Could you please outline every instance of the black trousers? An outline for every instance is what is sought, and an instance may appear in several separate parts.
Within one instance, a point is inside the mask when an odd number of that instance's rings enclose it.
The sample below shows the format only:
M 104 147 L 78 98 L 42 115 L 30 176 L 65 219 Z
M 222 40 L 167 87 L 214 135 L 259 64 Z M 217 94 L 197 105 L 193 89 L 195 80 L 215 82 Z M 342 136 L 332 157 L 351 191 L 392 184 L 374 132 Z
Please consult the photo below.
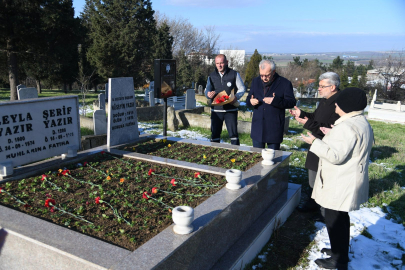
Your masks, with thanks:
M 237 119 L 238 111 L 224 112 L 219 112 L 211 111 L 211 141 L 214 142 L 220 142 L 220 137 L 222 130 L 223 123 L 225 120 L 225 122 L 229 136 L 231 140 L 231 144 L 234 145 L 240 145 L 238 136 L 237 127 Z
M 350 220 L 348 212 L 338 211 L 325 208 L 325 221 L 330 241 L 332 253 L 332 258 L 339 263 L 346 263 L 349 261 L 348 254 L 349 250 L 350 234 Z

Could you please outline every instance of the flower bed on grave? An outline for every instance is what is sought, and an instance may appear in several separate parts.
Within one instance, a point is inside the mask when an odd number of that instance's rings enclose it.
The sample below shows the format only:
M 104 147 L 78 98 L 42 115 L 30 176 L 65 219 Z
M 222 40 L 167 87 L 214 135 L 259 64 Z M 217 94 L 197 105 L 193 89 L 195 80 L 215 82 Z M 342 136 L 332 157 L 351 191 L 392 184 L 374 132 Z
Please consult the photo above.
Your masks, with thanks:
M 124 147 L 123 150 L 167 158 L 201 164 L 225 168 L 226 169 L 237 169 L 242 171 L 246 171 L 262 160 L 260 153 L 249 152 L 245 151 L 232 150 L 221 148 L 185 143 L 176 142 L 164 139 L 159 139 L 155 140 L 150 140 L 134 145 L 129 145 Z
M 172 224 L 171 209 L 180 205 L 187 205 L 194 208 L 223 187 L 226 182 L 225 177 L 207 173 L 202 173 L 187 169 L 155 164 L 150 162 L 118 157 L 107 153 L 101 152 L 80 163 L 72 165 L 54 172 L 48 172 L 21 180 L 7 182 L 0 185 L 0 204 L 25 213 L 109 242 L 132 251 Z

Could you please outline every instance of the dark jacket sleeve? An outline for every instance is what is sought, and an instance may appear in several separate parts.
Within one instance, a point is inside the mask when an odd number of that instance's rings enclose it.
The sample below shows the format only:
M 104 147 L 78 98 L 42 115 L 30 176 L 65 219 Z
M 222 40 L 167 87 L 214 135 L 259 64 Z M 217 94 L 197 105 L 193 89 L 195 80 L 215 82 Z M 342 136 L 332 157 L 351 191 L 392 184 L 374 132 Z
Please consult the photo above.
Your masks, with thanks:
M 282 87 L 284 87 L 283 96 L 281 96 L 281 97 L 276 94 L 271 104 L 273 106 L 282 109 L 288 109 L 293 108 L 296 104 L 296 100 L 294 96 L 293 88 L 291 82 L 287 81 L 289 82 Z
M 324 136 L 323 132 L 320 129 L 320 127 L 324 127 L 331 128 L 331 124 L 332 126 L 338 118 L 339 120 L 339 115 L 335 114 L 337 113 L 332 113 L 332 114 L 329 118 L 328 116 L 328 120 L 320 122 L 321 121 L 317 121 L 314 119 L 308 119 L 308 120 L 304 125 L 303 127 L 308 130 L 316 137 L 320 139 L 322 139 Z M 301 119 L 301 114 L 300 117 Z

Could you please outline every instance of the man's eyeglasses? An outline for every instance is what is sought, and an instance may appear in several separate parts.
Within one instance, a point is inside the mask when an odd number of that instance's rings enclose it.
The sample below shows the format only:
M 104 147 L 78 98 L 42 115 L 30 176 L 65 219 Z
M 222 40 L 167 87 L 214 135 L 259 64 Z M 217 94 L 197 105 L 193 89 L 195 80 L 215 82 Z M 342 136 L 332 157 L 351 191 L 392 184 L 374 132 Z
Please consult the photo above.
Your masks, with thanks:
M 319 88 L 323 89 L 331 86 L 333 85 L 322 86 L 320 84 L 318 88 Z

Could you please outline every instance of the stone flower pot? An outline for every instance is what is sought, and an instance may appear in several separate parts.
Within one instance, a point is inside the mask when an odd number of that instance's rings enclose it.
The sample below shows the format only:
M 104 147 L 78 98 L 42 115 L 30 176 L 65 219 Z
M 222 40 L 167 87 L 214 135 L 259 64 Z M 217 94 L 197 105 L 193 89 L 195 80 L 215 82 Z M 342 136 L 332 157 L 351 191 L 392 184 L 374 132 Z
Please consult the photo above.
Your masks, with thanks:
M 175 224 L 173 228 L 173 231 L 177 234 L 188 234 L 192 232 L 194 227 L 190 224 L 193 222 L 194 216 L 194 210 L 192 207 L 186 206 L 176 206 L 172 211 L 172 217 L 173 221 Z
M 272 149 L 267 148 L 263 149 L 262 150 L 262 156 L 263 158 L 262 165 L 272 165 L 275 163 L 272 161 L 275 155 L 275 151 Z
M 241 188 L 240 181 L 241 183 L 242 177 L 242 173 L 240 170 L 234 169 L 230 169 L 226 171 L 226 179 L 228 183 L 226 184 L 226 188 L 234 190 L 239 189 Z

